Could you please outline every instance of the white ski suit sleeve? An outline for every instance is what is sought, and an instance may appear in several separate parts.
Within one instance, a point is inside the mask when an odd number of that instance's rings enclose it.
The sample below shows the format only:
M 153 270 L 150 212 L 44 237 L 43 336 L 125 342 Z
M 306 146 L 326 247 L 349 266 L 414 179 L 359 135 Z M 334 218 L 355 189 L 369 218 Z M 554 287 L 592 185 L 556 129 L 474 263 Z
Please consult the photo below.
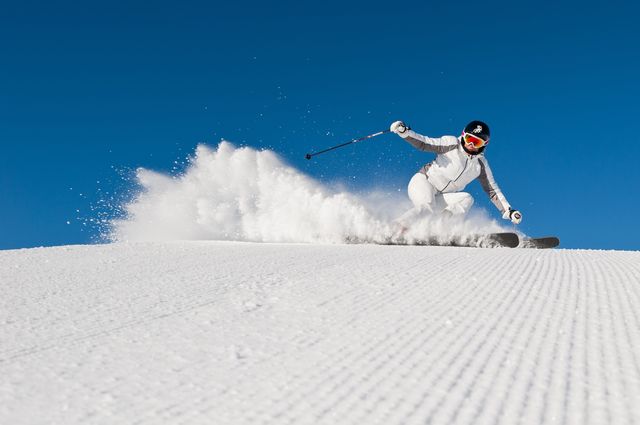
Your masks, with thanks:
M 484 156 L 478 157 L 481 167 L 481 171 L 479 176 L 479 180 L 483 189 L 487 194 L 492 202 L 503 214 L 511 208 L 511 207 L 495 180 L 487 160 Z
M 457 148 L 458 140 L 455 136 L 445 136 L 438 138 L 432 138 L 419 134 L 412 130 L 407 130 L 403 133 L 398 135 L 417 149 L 426 152 L 431 152 L 439 154 L 448 152 Z

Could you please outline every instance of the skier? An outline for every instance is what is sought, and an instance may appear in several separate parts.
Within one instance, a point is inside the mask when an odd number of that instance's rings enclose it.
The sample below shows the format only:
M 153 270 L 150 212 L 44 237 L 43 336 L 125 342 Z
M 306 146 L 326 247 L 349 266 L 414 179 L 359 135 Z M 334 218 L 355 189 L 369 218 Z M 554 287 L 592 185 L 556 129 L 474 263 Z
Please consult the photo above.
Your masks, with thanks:
M 399 221 L 405 228 L 422 213 L 453 215 L 464 215 L 469 211 L 474 201 L 472 195 L 461 191 L 474 179 L 479 178 L 483 189 L 488 195 L 493 204 L 499 209 L 504 219 L 510 220 L 515 224 L 520 224 L 523 214 L 512 208 L 496 183 L 484 153 L 490 138 L 489 126 L 481 121 L 471 121 L 464 129 L 460 137 L 448 135 L 438 138 L 431 138 L 417 133 L 401 121 L 396 121 L 390 125 L 390 130 L 421 151 L 437 153 L 436 159 L 425 165 L 413 176 L 408 185 L 408 194 L 414 208 L 401 217 Z

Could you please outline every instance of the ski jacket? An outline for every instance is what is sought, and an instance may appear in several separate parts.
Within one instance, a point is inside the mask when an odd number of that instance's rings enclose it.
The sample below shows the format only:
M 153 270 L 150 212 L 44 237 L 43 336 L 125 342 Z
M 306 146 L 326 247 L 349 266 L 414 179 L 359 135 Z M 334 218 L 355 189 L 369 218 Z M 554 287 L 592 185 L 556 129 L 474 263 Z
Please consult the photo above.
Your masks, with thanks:
M 460 192 L 474 179 L 479 178 L 482 187 L 494 205 L 503 213 L 510 210 L 510 205 L 494 179 L 488 162 L 483 153 L 470 154 L 465 151 L 460 140 L 454 136 L 445 136 L 438 138 L 426 137 L 410 129 L 399 135 L 417 149 L 426 152 L 432 152 L 437 154 L 436 159 L 420 168 L 419 172 L 425 175 L 430 183 L 441 193 Z

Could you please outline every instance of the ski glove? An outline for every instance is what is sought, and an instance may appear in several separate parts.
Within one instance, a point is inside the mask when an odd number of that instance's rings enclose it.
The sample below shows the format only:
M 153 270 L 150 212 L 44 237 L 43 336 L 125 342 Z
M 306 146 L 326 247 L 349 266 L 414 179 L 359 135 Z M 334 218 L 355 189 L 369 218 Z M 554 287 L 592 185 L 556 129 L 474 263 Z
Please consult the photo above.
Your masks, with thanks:
M 516 224 L 520 224 L 522 220 L 522 213 L 519 211 L 511 208 L 507 211 L 505 211 L 502 217 L 505 219 L 509 219 L 512 223 Z
M 404 122 L 400 121 L 396 121 L 392 123 L 390 127 L 390 131 L 395 133 L 399 135 L 410 129 L 411 128 L 404 123 Z

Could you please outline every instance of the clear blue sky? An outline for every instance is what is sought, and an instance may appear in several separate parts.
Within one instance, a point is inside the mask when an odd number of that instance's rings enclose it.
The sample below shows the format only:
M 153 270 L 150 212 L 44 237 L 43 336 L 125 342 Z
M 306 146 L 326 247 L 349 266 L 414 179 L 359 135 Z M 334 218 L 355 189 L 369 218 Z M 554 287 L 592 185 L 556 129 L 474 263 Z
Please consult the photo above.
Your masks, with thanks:
M 639 208 L 640 104 L 639 6 L 634 2 L 476 2 L 356 3 L 324 1 L 311 6 L 298 2 L 274 4 L 267 2 L 23 2 L 2 2 L 0 28 L 0 249 L 90 242 L 95 231 L 82 224 L 102 198 L 127 192 L 120 175 L 139 166 L 169 171 L 202 141 L 214 145 L 223 137 L 240 145 L 274 149 L 293 165 L 321 180 L 347 182 L 353 189 L 404 187 L 419 165 L 431 159 L 392 135 L 347 148 L 309 162 L 303 159 L 304 153 L 382 129 L 395 119 L 405 119 L 416 131 L 429 135 L 457 134 L 468 120 L 479 119 L 490 123 L 493 138 L 486 152 L 497 179 L 513 206 L 524 212 L 523 231 L 533 235 L 559 234 L 565 247 L 640 249 L 637 217 Z M 477 182 L 468 187 L 480 205 L 496 215 Z

